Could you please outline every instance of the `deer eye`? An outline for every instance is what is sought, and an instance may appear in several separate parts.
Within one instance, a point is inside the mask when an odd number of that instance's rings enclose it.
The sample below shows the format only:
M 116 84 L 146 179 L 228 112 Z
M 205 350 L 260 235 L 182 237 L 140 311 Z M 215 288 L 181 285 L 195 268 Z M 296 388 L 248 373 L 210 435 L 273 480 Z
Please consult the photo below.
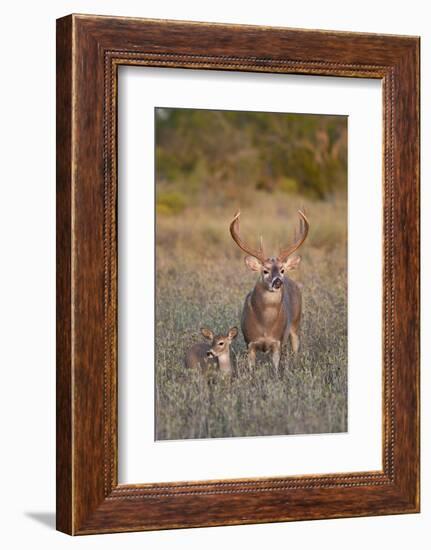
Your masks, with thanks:
M 263 271 L 265 275 L 269 274 L 269 271 L 265 269 Z
M 219 344 L 217 345 L 222 346 L 223 344 L 223 342 L 219 342 Z
M 280 271 L 281 274 L 284 274 L 284 271 L 286 270 L 282 269 Z

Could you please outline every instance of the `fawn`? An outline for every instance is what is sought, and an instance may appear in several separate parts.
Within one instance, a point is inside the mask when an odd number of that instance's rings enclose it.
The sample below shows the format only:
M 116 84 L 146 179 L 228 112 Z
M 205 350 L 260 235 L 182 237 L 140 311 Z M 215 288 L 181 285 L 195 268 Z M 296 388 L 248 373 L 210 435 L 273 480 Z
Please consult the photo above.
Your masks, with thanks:
M 220 335 L 216 335 L 210 330 L 206 328 L 201 328 L 201 334 L 209 341 L 195 344 L 187 351 L 185 358 L 186 367 L 191 368 L 200 367 L 204 369 L 212 364 L 216 364 L 222 372 L 228 373 L 231 371 L 230 350 L 230 346 L 233 340 L 237 337 L 238 333 L 237 327 L 231 327 L 226 336 Z

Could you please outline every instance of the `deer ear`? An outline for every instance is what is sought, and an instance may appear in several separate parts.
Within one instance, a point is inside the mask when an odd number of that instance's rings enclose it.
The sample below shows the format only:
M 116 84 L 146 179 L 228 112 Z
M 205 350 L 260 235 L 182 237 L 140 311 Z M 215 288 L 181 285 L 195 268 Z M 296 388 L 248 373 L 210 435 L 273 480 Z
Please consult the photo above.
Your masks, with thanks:
M 299 256 L 294 256 L 289 258 L 288 258 L 286 262 L 284 263 L 284 267 L 286 271 L 295 270 L 299 265 L 301 261 L 301 257 Z
M 244 259 L 246 265 L 250 270 L 255 271 L 260 271 L 262 266 L 261 262 L 256 258 L 252 256 L 246 256 Z
M 238 328 L 236 327 L 232 327 L 229 331 L 228 336 L 230 340 L 232 340 L 237 337 L 238 333 Z
M 209 329 L 205 328 L 201 328 L 201 333 L 205 338 L 209 340 L 213 340 L 214 336 L 212 331 Z

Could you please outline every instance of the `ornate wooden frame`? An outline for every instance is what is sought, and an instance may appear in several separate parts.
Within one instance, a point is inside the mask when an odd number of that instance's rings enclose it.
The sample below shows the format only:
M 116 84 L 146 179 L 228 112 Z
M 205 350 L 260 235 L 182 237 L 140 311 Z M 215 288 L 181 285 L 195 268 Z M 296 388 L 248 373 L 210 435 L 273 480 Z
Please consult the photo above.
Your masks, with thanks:
M 79 534 L 295 520 L 419 512 L 419 38 L 413 37 L 107 17 L 72 15 L 57 20 L 57 529 L 70 534 Z M 383 461 L 383 471 L 289 477 L 132 485 L 117 484 L 117 305 L 116 200 L 117 194 L 116 147 L 116 113 L 117 67 L 123 64 L 237 71 L 305 74 L 375 78 L 383 81 L 384 123 L 384 270 Z

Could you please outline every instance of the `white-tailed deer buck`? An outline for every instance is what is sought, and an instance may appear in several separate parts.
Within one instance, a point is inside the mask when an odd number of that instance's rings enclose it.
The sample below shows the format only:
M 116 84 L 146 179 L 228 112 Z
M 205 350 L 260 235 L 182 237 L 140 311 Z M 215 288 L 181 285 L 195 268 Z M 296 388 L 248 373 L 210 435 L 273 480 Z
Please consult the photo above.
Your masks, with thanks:
M 231 327 L 226 336 L 220 335 L 216 335 L 210 330 L 206 328 L 201 328 L 201 334 L 209 341 L 195 344 L 187 351 L 185 359 L 186 367 L 191 368 L 200 367 L 204 369 L 211 364 L 217 364 L 221 371 L 227 373 L 231 371 L 230 350 L 230 346 L 233 340 L 237 337 L 238 333 L 237 327 Z
M 292 244 L 281 250 L 277 257 L 268 257 L 264 252 L 262 242 L 259 249 L 255 249 L 245 243 L 241 238 L 239 232 L 239 223 L 240 211 L 235 215 L 230 225 L 230 233 L 236 244 L 246 253 L 245 262 L 248 268 L 260 274 L 253 290 L 246 296 L 241 319 L 241 326 L 245 341 L 248 347 L 248 361 L 250 366 L 254 366 L 257 351 L 271 352 L 274 366 L 278 370 L 282 345 L 286 342 L 290 334 L 292 349 L 296 353 L 299 347 L 299 338 L 298 334 L 301 315 L 301 292 L 298 284 L 287 276 L 287 272 L 297 268 L 301 260 L 299 256 L 290 257 L 303 243 L 308 235 L 309 223 L 304 213 L 298 210 L 300 222 L 299 233 Z

